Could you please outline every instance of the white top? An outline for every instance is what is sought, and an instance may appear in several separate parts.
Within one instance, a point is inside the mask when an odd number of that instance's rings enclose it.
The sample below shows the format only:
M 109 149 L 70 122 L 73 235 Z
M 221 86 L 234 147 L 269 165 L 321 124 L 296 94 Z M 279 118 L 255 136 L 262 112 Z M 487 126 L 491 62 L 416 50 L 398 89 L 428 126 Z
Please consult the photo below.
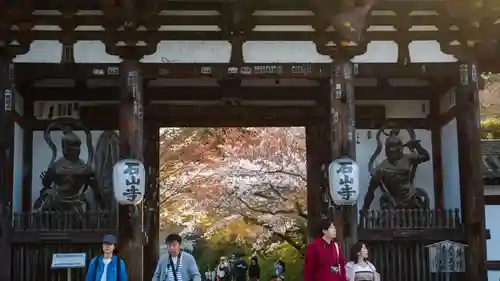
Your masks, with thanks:
M 376 274 L 376 270 L 375 266 L 371 263 L 367 262 L 363 265 L 358 264 L 353 262 L 348 262 L 346 265 L 346 273 L 348 281 L 375 281 Z
M 221 279 L 225 277 L 226 273 L 224 270 L 228 268 L 229 268 L 229 264 L 227 263 L 220 263 L 217 267 L 217 276 Z
M 180 258 L 179 263 L 178 260 L 179 259 L 176 255 L 176 257 L 172 256 L 173 269 L 171 265 L 170 266 L 170 262 L 168 263 L 166 271 L 167 281 L 183 281 L 182 278 L 181 269 L 182 271 L 182 255 Z M 174 269 L 176 272 L 177 280 L 175 280 L 174 275 Z M 177 268 L 177 263 L 179 266 L 179 268 Z
M 110 264 L 111 260 L 111 258 L 103 258 L 102 261 L 104 264 L 103 275 L 102 273 L 101 281 L 107 281 L 107 277 L 106 279 L 108 266 Z

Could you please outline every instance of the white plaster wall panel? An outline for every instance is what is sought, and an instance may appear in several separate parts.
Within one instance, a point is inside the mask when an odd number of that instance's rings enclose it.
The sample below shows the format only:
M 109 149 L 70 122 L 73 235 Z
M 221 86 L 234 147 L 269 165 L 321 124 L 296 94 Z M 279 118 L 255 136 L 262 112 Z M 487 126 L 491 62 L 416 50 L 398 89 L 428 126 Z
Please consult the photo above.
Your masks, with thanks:
M 393 63 L 397 62 L 398 56 L 398 46 L 395 42 L 391 41 L 379 41 L 377 42 L 371 42 L 367 45 L 367 49 L 365 53 L 357 56 L 351 60 L 355 63 L 364 63 L 368 62 L 377 63 Z
M 500 271 L 488 270 L 487 277 L 488 275 L 488 280 L 491 281 L 495 281 L 500 280 Z M 496 248 L 495 250 L 497 250 Z
M 48 168 L 52 155 L 52 151 L 44 139 L 44 131 L 33 131 L 33 157 L 32 180 L 32 199 L 31 206 L 40 195 L 39 193 L 42 188 L 40 177 L 40 174 Z M 88 151 L 87 149 L 86 136 L 84 131 L 73 131 L 80 138 L 82 142 L 80 158 L 85 161 L 87 161 Z M 62 156 L 61 143 L 62 131 L 53 131 L 51 134 L 52 138 L 57 149 L 57 159 Z M 102 131 L 96 131 L 91 132 L 94 151 Z M 93 202 L 91 189 L 89 188 L 86 194 L 90 202 Z
M 491 239 L 486 241 L 487 251 L 487 261 L 496 261 L 500 260 L 500 251 L 497 249 L 500 249 L 500 223 L 498 223 L 498 217 L 500 213 L 500 205 L 485 205 L 485 217 L 486 229 L 490 230 Z
M 386 112 L 386 118 L 426 118 L 429 113 L 429 101 L 420 100 L 422 101 L 414 100 L 357 100 L 356 103 L 358 105 L 384 105 Z
M 110 55 L 106 53 L 105 46 L 102 42 L 98 41 L 80 41 L 74 44 L 74 58 L 76 63 L 120 63 L 122 60 L 118 56 Z
M 461 209 L 460 186 L 459 161 L 458 154 L 458 148 L 457 127 L 456 120 L 455 118 L 441 128 L 441 145 L 442 167 L 442 172 L 444 203 L 444 208 L 449 209 Z
M 358 129 L 356 132 L 356 136 L 359 143 L 356 144 L 356 160 L 360 168 L 360 195 L 358 202 L 358 209 L 361 209 L 364 201 L 364 196 L 367 191 L 370 179 L 369 166 L 368 166 L 370 158 L 376 149 L 377 145 L 376 135 L 378 130 Z M 429 130 L 419 129 L 415 129 L 416 139 L 420 140 L 423 147 L 428 150 L 431 157 L 429 161 L 419 165 L 416 173 L 414 182 L 415 186 L 423 189 L 429 194 L 431 208 L 435 206 L 434 190 L 432 156 L 431 132 Z M 381 195 L 381 191 L 377 190 L 374 201 L 371 206 L 372 209 L 379 209 L 379 200 Z M 376 159 L 374 164 L 376 165 L 382 162 L 386 157 L 383 150 Z M 406 142 L 410 139 L 406 131 L 402 130 L 400 135 L 403 141 Z M 382 135 L 381 140 L 383 145 L 385 141 L 386 136 Z M 410 153 L 409 149 L 405 149 L 405 153 Z M 370 134 L 367 132 L 371 132 L 371 138 Z
M 409 47 L 409 51 L 412 63 L 428 63 L 426 62 L 440 63 L 455 62 L 458 60 L 452 55 L 446 54 L 441 51 L 440 45 L 437 41 L 428 40 L 424 41 L 414 41 L 410 42 Z
M 157 53 L 144 57 L 140 62 L 147 63 L 224 63 L 228 63 L 231 55 L 231 45 L 226 41 L 161 41 L 158 45 Z
M 30 46 L 30 50 L 26 54 L 20 55 L 13 59 L 14 62 L 19 63 L 61 63 L 62 45 L 60 42 L 57 41 L 41 40 L 38 41 L 33 41 Z M 98 51 L 92 50 L 95 54 L 96 57 L 95 60 L 98 60 Z
M 317 53 L 315 45 L 313 42 L 305 41 L 248 41 L 243 46 L 243 54 L 245 62 L 250 63 L 287 63 L 291 62 L 302 63 L 328 63 L 332 61 L 330 57 Z
M 12 204 L 13 212 L 22 212 L 23 185 L 23 179 L 25 170 L 24 167 L 24 130 L 15 122 L 14 129 L 14 140 L 13 163 L 13 193 Z M 29 171 L 29 169 L 26 170 Z
M 145 63 L 227 63 L 230 57 L 230 44 L 225 41 L 161 41 L 158 45 L 157 53 L 145 57 L 141 61 Z M 309 41 L 252 41 L 244 43 L 243 50 L 245 62 L 252 63 L 325 63 L 332 62 L 329 57 L 317 53 L 314 43 Z M 56 41 L 49 41 L 41 40 L 32 42 L 30 51 L 26 54 L 18 56 L 14 61 L 20 63 L 61 63 L 62 44 Z M 98 41 L 80 41 L 74 45 L 76 63 L 119 63 L 121 58 L 106 53 L 104 44 Z M 353 58 L 354 63 L 397 63 L 398 49 L 397 43 L 390 41 L 375 41 L 369 43 L 365 54 Z M 438 42 L 432 41 L 414 41 L 409 45 L 412 62 L 456 62 L 455 57 L 441 53 Z

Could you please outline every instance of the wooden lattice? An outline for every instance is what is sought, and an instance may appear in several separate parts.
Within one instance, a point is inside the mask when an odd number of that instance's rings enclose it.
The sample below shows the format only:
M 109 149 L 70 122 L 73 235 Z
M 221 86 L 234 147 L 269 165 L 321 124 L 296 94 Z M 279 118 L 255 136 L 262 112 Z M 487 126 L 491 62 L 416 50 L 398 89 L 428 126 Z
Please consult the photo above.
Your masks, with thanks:
M 409 62 L 408 45 L 411 41 L 428 40 L 438 40 L 444 52 L 460 56 L 478 52 L 489 52 L 495 49 L 498 26 L 494 24 L 500 14 L 497 4 L 483 0 L 480 5 L 472 1 L 426 0 L 381 0 L 371 11 L 362 40 L 356 44 L 349 42 L 341 43 L 343 38 L 329 25 L 328 15 L 343 7 L 327 7 L 323 0 L 301 1 L 297 0 L 251 1 L 247 0 L 233 1 L 164 1 L 156 0 L 134 1 L 129 0 L 71 1 L 50 0 L 46 1 L 24 0 L 11 7 L 5 3 L 0 23 L 0 36 L 4 45 L 15 44 L 23 46 L 34 40 L 56 40 L 67 44 L 81 40 L 93 40 L 105 42 L 108 52 L 124 56 L 133 56 L 155 53 L 157 43 L 163 40 L 228 40 L 238 49 L 244 41 L 315 41 L 321 53 L 332 54 L 341 49 L 351 56 L 365 52 L 366 44 L 372 41 L 394 41 L 399 44 L 400 62 Z M 239 63 L 237 57 L 232 62 Z M 133 48 L 121 48 L 125 45 Z M 233 54 L 239 56 L 237 50 Z

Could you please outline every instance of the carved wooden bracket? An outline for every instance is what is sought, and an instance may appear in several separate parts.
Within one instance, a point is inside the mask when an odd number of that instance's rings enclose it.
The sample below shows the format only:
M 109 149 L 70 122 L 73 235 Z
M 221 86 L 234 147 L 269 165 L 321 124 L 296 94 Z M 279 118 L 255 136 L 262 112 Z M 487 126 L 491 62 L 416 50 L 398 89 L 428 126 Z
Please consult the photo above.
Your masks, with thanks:
M 344 8 L 345 5 L 332 4 L 333 1 L 326 2 L 325 0 L 311 0 L 313 5 L 315 8 L 316 15 L 318 16 L 331 25 L 336 31 L 340 40 L 358 43 L 362 42 L 364 33 L 365 33 L 370 15 L 372 10 L 380 0 L 364 0 Z
M 316 30 L 316 37 L 314 41 L 318 53 L 332 57 L 332 58 L 341 56 L 346 58 L 350 58 L 365 53 L 366 51 L 367 42 L 360 38 L 354 42 L 350 42 L 349 40 L 345 40 L 339 32 L 334 33 L 334 36 L 326 31 L 334 27 L 331 26 L 332 22 L 327 16 L 336 14 L 337 9 L 341 8 L 341 6 L 335 5 L 329 2 L 327 3 L 322 0 L 312 0 L 313 10 L 316 16 L 316 20 L 312 27 Z M 341 15 L 344 16 L 350 16 L 349 12 Z M 360 13 L 357 10 L 356 13 Z
M 159 14 L 162 9 L 162 5 L 160 4 L 164 1 L 158 0 L 149 0 L 147 1 L 138 1 L 139 8 L 137 17 L 139 25 L 143 25 L 149 30 L 155 30 L 159 29 L 161 25 L 158 19 Z
M 9 4 L 4 1 L 0 2 L 0 7 L 3 11 L 3 16 L 0 20 L 0 38 L 8 38 L 7 34 L 9 34 L 12 29 L 16 29 L 23 37 L 32 29 L 33 25 L 31 18 L 32 18 L 33 4 L 32 0 L 22 0 L 13 5 Z M 17 40 L 0 40 L 0 55 L 12 58 L 18 55 L 28 53 L 30 45 L 32 41 L 25 38 L 20 38 Z
M 325 32 L 317 31 L 317 37 L 314 41 L 318 53 L 324 55 L 330 56 L 332 58 L 339 57 L 348 58 L 352 58 L 355 56 L 360 55 L 366 52 L 367 42 L 361 42 L 357 44 L 340 40 L 338 37 L 334 38 L 328 38 Z
M 161 9 L 158 0 L 146 1 L 141 5 L 138 1 L 130 0 L 120 0 L 118 4 L 115 0 L 100 0 L 100 5 L 105 14 L 107 20 L 105 24 L 106 31 L 109 36 L 104 42 L 107 52 L 113 55 L 117 55 L 125 59 L 133 59 L 140 60 L 143 56 L 152 54 L 156 52 L 158 41 L 157 39 L 152 39 L 141 44 L 141 40 L 138 35 L 138 29 L 141 23 L 148 27 L 155 27 L 157 24 L 155 20 Z M 117 35 L 118 31 L 127 35 L 122 37 L 126 38 L 126 42 L 120 42 Z
M 479 22 L 486 18 L 498 17 L 500 9 L 500 2 L 493 0 L 448 0 L 445 7 L 451 17 L 459 19 L 469 22 Z
M 243 52 L 242 48 L 244 43 L 246 40 L 246 36 L 250 34 L 255 26 L 255 22 L 252 21 L 252 15 L 255 9 L 255 5 L 254 1 L 248 0 L 228 3 L 223 3 L 220 13 L 222 18 L 220 28 L 223 34 L 223 37 L 229 41 L 231 45 L 231 53 L 230 62 L 231 66 L 239 67 L 244 64 Z
M 499 42 L 498 29 L 495 23 L 500 16 L 500 2 L 488 0 L 458 0 L 454 1 L 448 0 L 447 5 L 440 10 L 438 14 L 442 15 L 439 19 L 440 26 L 438 26 L 442 34 L 439 40 L 442 52 L 453 55 L 460 61 L 464 61 L 477 60 L 491 63 L 491 60 L 498 61 L 497 55 L 499 47 Z M 448 33 L 453 26 L 459 30 L 460 38 L 457 40 L 459 44 L 449 45 L 454 38 Z

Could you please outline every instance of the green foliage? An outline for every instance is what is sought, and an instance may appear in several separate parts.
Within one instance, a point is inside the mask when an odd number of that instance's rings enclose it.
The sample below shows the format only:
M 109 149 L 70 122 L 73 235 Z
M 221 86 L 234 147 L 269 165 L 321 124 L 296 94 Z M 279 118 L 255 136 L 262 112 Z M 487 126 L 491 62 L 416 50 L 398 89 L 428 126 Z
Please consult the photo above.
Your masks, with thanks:
M 209 237 L 201 239 L 197 245 L 194 254 L 199 266 L 201 270 L 214 269 L 218 263 L 221 256 L 229 257 L 236 252 L 240 252 L 251 255 L 251 251 L 250 247 L 236 230 L 242 227 L 236 223 L 232 223 L 225 227 L 221 227 L 216 230 L 214 234 Z
M 202 239 L 197 243 L 194 255 L 197 261 L 199 267 L 202 272 L 214 269 L 218 263 L 221 256 L 225 256 L 230 257 L 233 253 L 238 252 L 243 253 L 245 259 L 249 264 L 251 258 L 254 253 L 250 245 L 242 240 L 230 235 L 226 231 L 222 231 L 208 238 Z M 259 254 L 257 256 L 261 270 L 261 281 L 270 280 L 271 276 L 275 275 L 275 271 L 274 266 L 277 260 L 282 260 L 286 265 L 286 273 L 285 280 L 301 281 L 303 277 L 303 257 L 295 248 L 284 242 L 264 256 Z M 227 240 L 233 238 L 232 242 Z
M 218 263 L 221 256 L 229 256 L 236 250 L 234 245 L 230 244 L 216 244 L 206 240 L 207 239 L 201 239 L 196 246 L 194 253 L 193 253 L 196 260 L 201 271 L 213 270 Z
M 274 267 L 275 262 L 279 260 L 283 261 L 286 266 L 285 276 L 285 280 L 301 281 L 303 278 L 303 265 L 304 261 L 302 255 L 293 247 L 286 243 L 283 243 L 280 245 L 269 254 L 267 258 L 262 260 L 260 264 L 261 268 L 262 276 L 261 280 L 269 280 L 271 276 L 275 274 Z
M 495 118 L 491 118 L 481 122 L 480 135 L 482 140 L 483 139 L 500 139 L 500 119 Z

